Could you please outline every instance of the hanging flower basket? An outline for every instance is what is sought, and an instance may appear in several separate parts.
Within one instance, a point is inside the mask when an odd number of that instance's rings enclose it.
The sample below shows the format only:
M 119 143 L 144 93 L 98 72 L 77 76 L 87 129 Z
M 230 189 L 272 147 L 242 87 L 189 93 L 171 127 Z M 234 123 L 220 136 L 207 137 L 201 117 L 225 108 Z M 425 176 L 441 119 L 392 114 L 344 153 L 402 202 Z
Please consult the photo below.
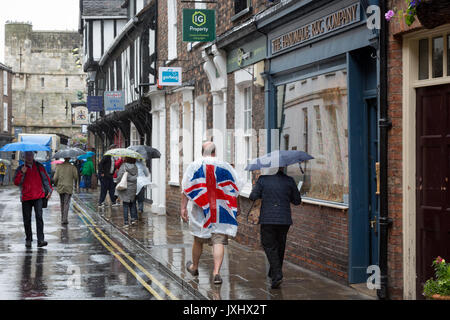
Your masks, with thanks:
M 418 19 L 423 26 L 428 29 L 432 29 L 439 26 L 450 22 L 450 0 L 421 0 L 417 5 L 416 10 L 416 14 Z

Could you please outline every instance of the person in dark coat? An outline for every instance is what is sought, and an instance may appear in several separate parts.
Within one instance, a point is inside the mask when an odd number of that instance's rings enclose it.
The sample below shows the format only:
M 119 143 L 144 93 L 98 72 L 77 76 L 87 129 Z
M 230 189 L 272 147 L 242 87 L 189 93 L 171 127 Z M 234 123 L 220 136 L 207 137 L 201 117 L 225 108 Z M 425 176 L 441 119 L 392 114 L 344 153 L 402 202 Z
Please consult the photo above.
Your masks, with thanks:
M 99 164 L 98 169 L 98 174 L 100 179 L 101 185 L 101 189 L 98 207 L 104 207 L 104 202 L 108 192 L 110 197 L 111 205 L 116 205 L 117 198 L 115 195 L 115 190 L 116 184 L 113 179 L 113 177 L 115 170 L 115 164 L 114 160 L 111 156 L 107 155 L 102 158 Z M 115 148 L 115 144 L 109 147 L 109 150 Z
M 258 199 L 262 199 L 259 222 L 261 225 L 261 242 L 270 265 L 269 276 L 272 281 L 272 288 L 278 288 L 282 281 L 283 276 L 282 271 L 287 235 L 289 229 L 292 224 L 291 211 L 290 204 L 301 205 L 301 197 L 299 191 L 293 178 L 284 174 L 284 168 L 279 168 L 278 172 L 273 175 L 261 175 L 254 186 L 250 195 L 249 199 L 254 201 Z

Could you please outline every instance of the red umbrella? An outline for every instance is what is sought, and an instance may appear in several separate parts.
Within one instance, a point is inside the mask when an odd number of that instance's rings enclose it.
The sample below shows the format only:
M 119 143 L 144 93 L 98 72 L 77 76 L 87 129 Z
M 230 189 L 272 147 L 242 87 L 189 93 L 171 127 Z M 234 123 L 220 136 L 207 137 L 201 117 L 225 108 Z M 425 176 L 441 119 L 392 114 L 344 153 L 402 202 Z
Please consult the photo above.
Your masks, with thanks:
M 61 164 L 65 162 L 61 160 L 60 160 L 55 160 L 50 163 L 52 164 Z

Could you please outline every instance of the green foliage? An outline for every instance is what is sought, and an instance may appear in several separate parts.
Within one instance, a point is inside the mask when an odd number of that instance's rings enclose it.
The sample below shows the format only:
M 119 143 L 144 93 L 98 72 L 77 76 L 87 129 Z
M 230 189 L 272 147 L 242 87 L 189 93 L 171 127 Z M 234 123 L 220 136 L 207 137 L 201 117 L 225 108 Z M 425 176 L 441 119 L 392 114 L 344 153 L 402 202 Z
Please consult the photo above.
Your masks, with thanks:
M 433 266 L 435 270 L 435 279 L 430 279 L 426 281 L 423 294 L 427 297 L 431 297 L 432 295 L 437 294 L 446 296 L 450 296 L 450 263 L 446 263 L 440 256 L 433 261 Z

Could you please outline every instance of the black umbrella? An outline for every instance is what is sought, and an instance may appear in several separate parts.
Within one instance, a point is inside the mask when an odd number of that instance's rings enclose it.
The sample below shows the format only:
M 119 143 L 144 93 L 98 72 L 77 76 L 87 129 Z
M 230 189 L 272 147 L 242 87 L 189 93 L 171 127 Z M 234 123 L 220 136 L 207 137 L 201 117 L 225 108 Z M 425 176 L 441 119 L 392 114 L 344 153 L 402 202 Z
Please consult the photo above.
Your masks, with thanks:
M 54 154 L 53 158 L 57 159 L 62 158 L 76 158 L 81 155 L 85 154 L 86 152 L 81 149 L 74 147 L 70 147 L 72 148 L 68 148 L 59 151 Z
M 245 170 L 249 171 L 258 170 L 262 168 L 266 168 L 285 167 L 292 164 L 299 163 L 310 160 L 315 158 L 303 151 L 295 150 L 277 150 L 258 158 L 252 160 L 247 166 Z
M 150 146 L 144 145 L 133 145 L 135 146 L 130 146 L 127 148 L 135 151 L 139 153 L 144 157 L 148 159 L 156 158 L 160 158 L 161 154 L 158 150 Z

